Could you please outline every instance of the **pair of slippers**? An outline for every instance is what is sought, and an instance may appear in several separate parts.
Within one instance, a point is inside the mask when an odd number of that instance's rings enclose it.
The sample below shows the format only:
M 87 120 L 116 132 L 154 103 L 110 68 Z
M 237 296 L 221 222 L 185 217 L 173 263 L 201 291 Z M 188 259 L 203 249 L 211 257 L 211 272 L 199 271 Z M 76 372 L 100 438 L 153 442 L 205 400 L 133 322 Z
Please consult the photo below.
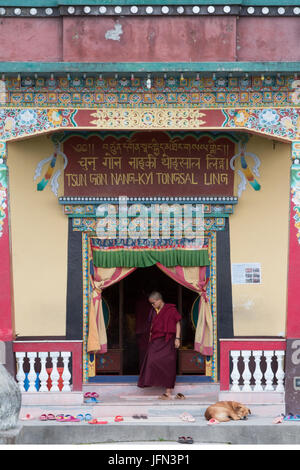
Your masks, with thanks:
M 182 421 L 191 422 L 195 422 L 195 418 L 189 413 L 187 412 L 185 412 L 181 414 L 180 417 Z
M 164 400 L 168 400 L 172 399 L 172 396 L 165 393 L 159 397 L 159 399 Z M 181 393 L 177 393 L 177 396 L 176 394 L 175 399 L 185 400 L 183 399 L 187 398 Z
M 56 420 L 56 416 L 54 414 L 50 413 L 49 414 L 43 413 L 40 417 L 39 419 L 42 421 L 52 421 Z
M 107 420 L 103 420 L 95 418 L 87 422 L 90 424 L 108 424 L 108 422 Z M 115 416 L 114 421 L 116 422 L 120 422 L 124 421 L 124 418 L 122 416 L 118 415 L 119 416 Z
M 84 403 L 99 403 L 99 397 L 98 393 L 94 392 L 86 392 L 84 395 Z
M 42 421 L 48 421 L 67 422 L 78 422 L 82 421 L 80 419 L 68 414 L 66 415 L 62 414 L 58 415 L 55 416 L 55 415 L 51 413 L 49 414 L 45 414 L 45 413 L 41 415 L 39 419 Z
M 94 418 L 96 419 L 93 419 L 89 421 L 88 420 L 88 424 L 108 424 L 108 421 L 101 420 Z
M 43 421 L 48 421 L 69 422 L 78 422 L 91 420 L 92 418 L 91 414 L 87 413 L 85 415 L 83 414 L 79 414 L 75 416 L 68 414 L 64 415 L 64 414 L 55 415 L 51 413 L 49 414 L 45 414 L 45 413 L 40 416 L 40 420 Z
M 193 444 L 194 442 L 193 438 L 189 436 L 188 437 L 182 436 L 180 436 L 177 441 L 178 443 L 185 444 Z
M 69 414 L 65 415 L 61 414 L 56 416 L 56 421 L 61 422 L 80 422 L 81 420 L 81 419 Z
M 283 422 L 284 421 L 300 421 L 300 416 L 299 414 L 295 415 L 291 413 L 290 413 L 287 415 L 282 414 L 276 417 L 273 421 L 274 424 L 279 424 Z

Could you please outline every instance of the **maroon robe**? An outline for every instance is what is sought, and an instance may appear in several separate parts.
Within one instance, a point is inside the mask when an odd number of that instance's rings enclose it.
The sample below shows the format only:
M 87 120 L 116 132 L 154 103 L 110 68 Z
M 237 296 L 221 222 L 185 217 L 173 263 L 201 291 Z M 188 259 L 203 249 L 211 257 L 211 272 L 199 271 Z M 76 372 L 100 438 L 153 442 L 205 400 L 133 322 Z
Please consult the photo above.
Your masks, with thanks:
M 176 377 L 176 367 L 177 351 L 175 347 L 176 324 L 182 319 L 174 304 L 165 304 L 157 315 L 154 309 L 151 310 L 152 320 L 149 344 L 141 370 L 138 386 L 142 388 L 144 387 L 157 386 L 168 388 L 174 388 Z
M 139 351 L 139 368 L 141 368 L 147 349 L 149 341 L 150 328 L 151 324 L 149 318 L 149 314 L 151 306 L 148 300 L 145 296 L 140 296 L 137 301 L 135 306 L 136 322 L 136 335 L 137 343 Z

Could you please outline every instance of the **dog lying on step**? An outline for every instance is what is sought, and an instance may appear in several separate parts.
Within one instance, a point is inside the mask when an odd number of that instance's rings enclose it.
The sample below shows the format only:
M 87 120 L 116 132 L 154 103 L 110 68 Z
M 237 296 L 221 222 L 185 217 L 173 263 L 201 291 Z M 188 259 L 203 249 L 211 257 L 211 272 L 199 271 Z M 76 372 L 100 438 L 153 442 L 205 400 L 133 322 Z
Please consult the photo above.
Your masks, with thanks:
M 205 412 L 205 416 L 206 420 L 214 422 L 226 422 L 232 420 L 242 420 L 246 419 L 251 412 L 249 408 L 242 404 L 234 401 L 220 401 L 208 407 Z

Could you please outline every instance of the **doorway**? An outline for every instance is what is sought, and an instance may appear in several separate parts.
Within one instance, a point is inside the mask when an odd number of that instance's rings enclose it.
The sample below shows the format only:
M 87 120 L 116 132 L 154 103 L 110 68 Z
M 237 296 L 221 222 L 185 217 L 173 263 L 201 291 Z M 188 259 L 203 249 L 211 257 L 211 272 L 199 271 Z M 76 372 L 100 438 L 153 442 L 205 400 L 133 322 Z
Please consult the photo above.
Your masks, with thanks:
M 153 291 L 160 291 L 165 302 L 175 304 L 182 317 L 182 343 L 180 347 L 177 373 L 183 374 L 181 357 L 186 356 L 186 352 L 193 351 L 195 328 L 193 316 L 193 308 L 198 297 L 196 293 L 182 286 L 170 278 L 154 265 L 146 268 L 138 268 L 122 281 L 107 288 L 103 294 L 103 299 L 106 305 L 107 313 L 107 327 L 108 353 L 104 355 L 99 355 L 96 361 L 97 375 L 110 374 L 115 374 L 129 376 L 135 376 L 139 374 L 140 362 L 137 340 L 137 333 L 142 322 L 147 319 L 150 308 L 148 301 L 148 295 Z M 205 358 L 197 358 L 197 366 L 192 374 L 205 374 Z M 137 309 L 137 300 L 143 303 L 144 307 Z M 106 367 L 102 367 L 105 362 Z

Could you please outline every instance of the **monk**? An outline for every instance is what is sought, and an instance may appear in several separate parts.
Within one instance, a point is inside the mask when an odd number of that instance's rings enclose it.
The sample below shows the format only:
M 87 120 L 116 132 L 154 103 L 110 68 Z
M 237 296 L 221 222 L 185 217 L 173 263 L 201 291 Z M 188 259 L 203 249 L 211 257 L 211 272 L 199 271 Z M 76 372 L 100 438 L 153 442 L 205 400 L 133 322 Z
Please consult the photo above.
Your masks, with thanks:
M 139 353 L 139 370 L 141 369 L 147 349 L 149 341 L 150 327 L 149 314 L 151 307 L 148 301 L 147 293 L 142 289 L 137 299 L 135 307 L 136 325 L 136 337 Z
M 172 389 L 174 388 L 176 379 L 176 360 L 177 356 L 176 351 L 180 346 L 181 324 L 180 325 L 181 317 L 174 304 L 170 304 L 164 303 L 162 296 L 159 292 L 152 292 L 149 296 L 149 301 L 152 306 L 150 313 L 151 322 L 149 344 L 142 366 L 138 383 L 138 387 L 162 386 L 166 388 L 165 393 L 159 398 L 164 399 L 170 399 L 172 395 Z

